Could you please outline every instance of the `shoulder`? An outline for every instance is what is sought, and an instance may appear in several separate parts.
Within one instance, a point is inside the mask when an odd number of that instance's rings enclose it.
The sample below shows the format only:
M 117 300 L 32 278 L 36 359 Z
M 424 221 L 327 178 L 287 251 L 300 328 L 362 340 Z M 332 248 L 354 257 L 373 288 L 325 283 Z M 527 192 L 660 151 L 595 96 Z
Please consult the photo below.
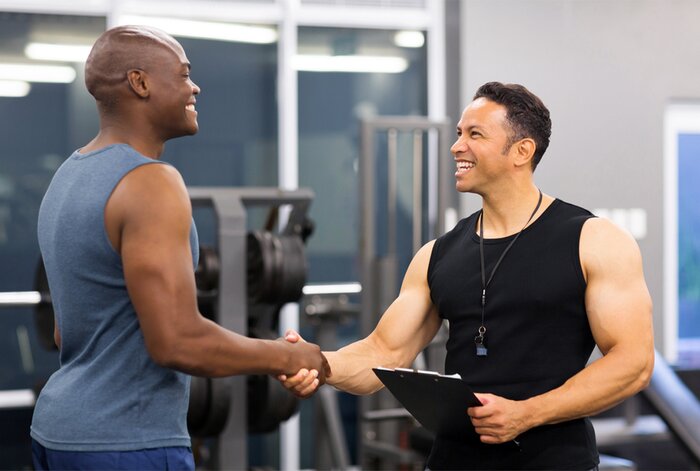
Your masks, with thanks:
M 135 191 L 147 193 L 154 197 L 165 196 L 168 192 L 172 191 L 180 193 L 186 191 L 185 183 L 180 173 L 172 166 L 166 163 L 158 161 L 147 161 L 131 170 L 122 180 L 122 184 L 128 186 L 131 191 Z
M 637 243 L 630 233 L 621 228 L 607 218 L 589 218 L 584 224 L 581 232 L 580 245 L 581 261 L 585 271 L 589 273 L 602 269 L 609 271 L 634 265 L 641 264 L 641 254 Z
M 439 237 L 435 240 L 438 244 L 445 240 L 449 241 L 458 238 L 463 237 L 470 229 L 475 227 L 475 223 L 480 211 L 477 211 L 466 217 L 462 219 L 460 219 L 454 227 Z
M 605 248 L 601 246 L 613 244 L 636 245 L 636 242 L 630 233 L 620 227 L 608 219 L 600 217 L 591 217 L 584 222 L 581 237 L 581 242 L 596 248 Z
M 582 207 L 557 198 L 555 198 L 551 206 L 553 213 L 557 214 L 559 218 L 572 221 L 584 221 L 590 218 L 594 218 L 595 216 L 592 212 Z
M 138 166 L 126 174 L 114 191 L 109 201 L 113 208 L 122 209 L 124 216 L 128 215 L 132 218 L 142 219 L 155 218 L 159 219 L 165 216 L 179 216 L 187 219 L 191 213 L 191 205 L 186 187 L 183 179 L 179 172 L 172 166 L 159 161 L 150 161 Z

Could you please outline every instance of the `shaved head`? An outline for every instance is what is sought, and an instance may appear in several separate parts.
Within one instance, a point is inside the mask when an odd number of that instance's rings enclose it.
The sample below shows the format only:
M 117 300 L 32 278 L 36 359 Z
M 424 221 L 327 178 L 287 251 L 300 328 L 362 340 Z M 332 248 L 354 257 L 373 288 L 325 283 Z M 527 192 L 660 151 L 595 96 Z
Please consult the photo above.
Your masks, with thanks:
M 155 28 L 144 26 L 119 26 L 108 30 L 99 37 L 93 46 L 85 65 L 85 81 L 88 91 L 96 100 L 103 110 L 107 110 L 118 104 L 120 95 L 128 90 L 127 84 L 127 72 L 134 69 L 149 70 L 150 66 L 154 65 L 159 57 L 168 52 L 175 54 L 183 49 L 179 43 L 168 34 Z

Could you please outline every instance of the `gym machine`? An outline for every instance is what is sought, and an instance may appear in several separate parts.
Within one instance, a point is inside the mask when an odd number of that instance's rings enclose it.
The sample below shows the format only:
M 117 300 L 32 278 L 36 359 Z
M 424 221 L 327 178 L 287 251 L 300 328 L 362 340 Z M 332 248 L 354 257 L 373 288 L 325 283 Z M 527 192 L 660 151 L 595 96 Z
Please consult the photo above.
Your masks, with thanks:
M 449 154 L 450 140 L 453 133 L 449 120 L 436 120 L 415 116 L 378 117 L 367 118 L 361 122 L 360 187 L 360 254 L 362 291 L 360 317 L 361 336 L 365 337 L 374 329 L 381 315 L 397 296 L 400 278 L 404 273 L 403 260 L 409 260 L 425 242 L 443 234 L 451 224 L 446 215 L 455 214 L 456 196 L 454 189 L 454 164 Z M 412 451 L 406 442 L 406 428 L 413 428 L 412 420 L 387 391 L 382 390 L 373 395 L 361 397 L 359 401 L 359 465 L 364 469 L 379 469 L 411 464 L 421 466 L 423 457 Z M 420 355 L 415 366 L 424 369 L 443 370 L 444 354 L 444 328 L 438 335 L 426 355 Z M 410 188 L 410 198 L 404 198 L 404 205 L 409 207 L 410 214 L 402 217 L 410 223 L 410 230 L 400 230 L 400 189 Z M 401 244 L 400 239 L 404 233 L 410 234 L 410 243 Z
M 307 214 L 314 194 L 308 189 L 282 190 L 275 188 L 257 188 L 191 187 L 189 191 L 193 209 L 210 208 L 215 215 L 217 247 L 200 246 L 200 259 L 195 273 L 199 310 L 204 316 L 237 333 L 258 338 L 278 338 L 279 311 L 284 304 L 299 301 L 306 281 L 307 266 L 304 243 L 314 228 Z M 289 393 L 275 380 L 264 374 L 221 378 L 192 377 L 188 418 L 188 427 L 193 439 L 193 451 L 199 463 L 198 469 L 248 469 L 248 434 L 270 433 L 297 411 L 297 398 Z M 41 262 L 36 272 L 35 291 L 26 292 L 0 293 L 0 307 L 34 306 L 35 325 L 42 347 L 56 349 L 53 339 L 54 317 L 45 271 Z M 264 226 L 257 230 L 249 230 L 248 211 L 255 207 L 268 210 Z M 279 214 L 288 211 L 286 221 L 280 226 Z

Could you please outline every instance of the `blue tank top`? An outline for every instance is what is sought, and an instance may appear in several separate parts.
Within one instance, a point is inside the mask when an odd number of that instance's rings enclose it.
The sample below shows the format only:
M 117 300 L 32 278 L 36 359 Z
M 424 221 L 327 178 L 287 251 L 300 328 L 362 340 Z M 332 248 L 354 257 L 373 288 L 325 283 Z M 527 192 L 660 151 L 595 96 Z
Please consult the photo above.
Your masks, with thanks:
M 36 401 L 30 436 L 49 449 L 77 451 L 123 451 L 170 446 L 191 446 L 186 420 L 189 397 L 190 375 L 157 365 L 149 356 L 135 310 L 126 289 L 121 258 L 110 243 L 104 223 L 104 210 L 111 193 L 124 176 L 141 165 L 165 163 L 145 157 L 126 144 L 115 144 L 88 154 L 73 153 L 57 170 L 41 204 L 38 221 L 38 240 L 45 265 L 56 318 L 61 336 L 60 367 L 49 379 Z M 195 268 L 198 260 L 198 240 L 193 221 L 190 233 L 190 242 Z

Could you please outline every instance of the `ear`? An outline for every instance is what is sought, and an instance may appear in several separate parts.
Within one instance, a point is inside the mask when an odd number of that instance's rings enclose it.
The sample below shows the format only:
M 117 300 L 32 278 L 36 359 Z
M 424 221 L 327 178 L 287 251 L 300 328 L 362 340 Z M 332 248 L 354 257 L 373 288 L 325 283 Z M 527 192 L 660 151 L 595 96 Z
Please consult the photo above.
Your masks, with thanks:
M 142 98 L 147 98 L 150 94 L 146 72 L 142 70 L 138 69 L 132 69 L 127 72 L 127 80 L 132 91 L 138 96 Z
M 532 138 L 524 138 L 514 144 L 512 150 L 514 157 L 514 162 L 516 166 L 531 166 L 533 157 L 536 149 L 536 144 Z

